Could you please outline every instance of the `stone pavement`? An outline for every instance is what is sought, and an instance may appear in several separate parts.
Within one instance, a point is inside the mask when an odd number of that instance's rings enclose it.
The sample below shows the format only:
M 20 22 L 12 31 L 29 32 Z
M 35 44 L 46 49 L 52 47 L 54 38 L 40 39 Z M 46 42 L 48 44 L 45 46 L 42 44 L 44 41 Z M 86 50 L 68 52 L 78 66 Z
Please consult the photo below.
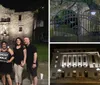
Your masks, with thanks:
M 60 79 L 52 79 L 50 80 L 52 84 L 53 83 L 58 83 L 56 84 L 61 83 L 61 84 L 68 83 L 99 83 L 100 85 L 100 80 L 88 78 L 64 78 Z
M 38 85 L 48 85 L 48 80 L 46 79 L 41 79 L 43 80 L 39 79 L 38 80 Z M 23 80 L 23 85 L 31 85 L 29 79 L 28 80 L 27 78 Z M 0 80 L 0 85 L 3 85 L 1 81 Z M 15 82 L 13 80 L 13 85 L 15 85 Z

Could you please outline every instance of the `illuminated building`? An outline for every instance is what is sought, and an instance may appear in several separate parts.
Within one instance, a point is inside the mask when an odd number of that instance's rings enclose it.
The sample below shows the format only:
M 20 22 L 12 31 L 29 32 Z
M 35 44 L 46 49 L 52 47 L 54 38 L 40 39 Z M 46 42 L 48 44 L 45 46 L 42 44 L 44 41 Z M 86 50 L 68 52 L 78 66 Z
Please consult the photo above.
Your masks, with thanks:
M 100 78 L 100 58 L 99 51 L 95 48 L 73 48 L 75 47 L 71 48 L 67 48 L 67 47 L 65 48 L 58 48 L 60 49 L 55 48 L 52 53 L 51 67 L 51 71 L 50 73 L 51 79 L 66 78 L 73 78 L 71 77 L 76 78 L 76 77 L 79 78 L 77 77 L 89 78 L 93 78 L 95 79 Z

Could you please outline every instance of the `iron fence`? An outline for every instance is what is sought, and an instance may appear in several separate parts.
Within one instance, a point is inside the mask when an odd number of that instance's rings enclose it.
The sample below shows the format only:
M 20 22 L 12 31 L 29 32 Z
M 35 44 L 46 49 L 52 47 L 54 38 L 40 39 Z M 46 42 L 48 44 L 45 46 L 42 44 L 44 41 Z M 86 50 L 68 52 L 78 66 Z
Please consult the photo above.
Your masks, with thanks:
M 92 0 L 88 1 L 90 0 L 80 0 L 82 1 L 76 0 L 64 0 L 67 1 L 65 4 L 66 5 L 57 5 L 56 4 L 56 9 L 52 9 L 52 3 L 51 5 L 51 18 L 50 29 L 50 33 L 51 41 L 69 41 L 88 42 L 86 41 L 91 42 L 99 42 L 100 40 L 100 14 L 99 5 L 97 4 Z M 59 7 L 58 9 L 57 6 Z M 50 1 L 52 2 L 52 0 Z M 88 2 L 85 2 L 86 1 Z

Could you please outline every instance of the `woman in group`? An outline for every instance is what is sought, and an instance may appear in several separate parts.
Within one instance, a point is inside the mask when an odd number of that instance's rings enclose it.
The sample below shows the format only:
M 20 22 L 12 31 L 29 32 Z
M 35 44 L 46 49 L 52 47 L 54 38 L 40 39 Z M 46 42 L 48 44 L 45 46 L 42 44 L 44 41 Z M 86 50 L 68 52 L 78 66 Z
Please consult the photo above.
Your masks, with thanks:
M 2 79 L 3 85 L 6 85 L 6 79 L 7 77 L 8 84 L 11 85 L 12 85 L 12 80 L 10 75 L 12 72 L 12 62 L 14 59 L 14 55 L 13 51 L 9 48 L 8 49 L 7 42 L 6 41 L 2 41 L 1 44 L 0 52 L 4 52 L 2 53 L 6 52 L 8 54 L 8 58 L 7 62 L 0 62 L 1 66 L 0 64 L 0 72 L 2 75 Z
M 17 37 L 15 41 L 14 54 L 14 58 L 15 56 L 14 63 L 15 77 L 15 79 L 16 85 L 21 85 L 22 83 L 22 76 L 23 68 L 26 62 L 26 49 L 24 45 L 23 46 L 23 42 L 22 39 L 18 37 L 18 39 Z

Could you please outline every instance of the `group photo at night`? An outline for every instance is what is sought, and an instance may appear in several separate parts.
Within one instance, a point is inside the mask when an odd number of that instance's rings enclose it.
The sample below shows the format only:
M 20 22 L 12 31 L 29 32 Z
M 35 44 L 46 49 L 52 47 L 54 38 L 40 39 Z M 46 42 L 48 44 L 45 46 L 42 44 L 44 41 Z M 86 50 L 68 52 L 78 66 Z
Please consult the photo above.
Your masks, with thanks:
M 48 83 L 48 0 L 41 0 L 43 1 L 37 0 L 1 0 L 0 3 L 0 85 L 47 85 Z

